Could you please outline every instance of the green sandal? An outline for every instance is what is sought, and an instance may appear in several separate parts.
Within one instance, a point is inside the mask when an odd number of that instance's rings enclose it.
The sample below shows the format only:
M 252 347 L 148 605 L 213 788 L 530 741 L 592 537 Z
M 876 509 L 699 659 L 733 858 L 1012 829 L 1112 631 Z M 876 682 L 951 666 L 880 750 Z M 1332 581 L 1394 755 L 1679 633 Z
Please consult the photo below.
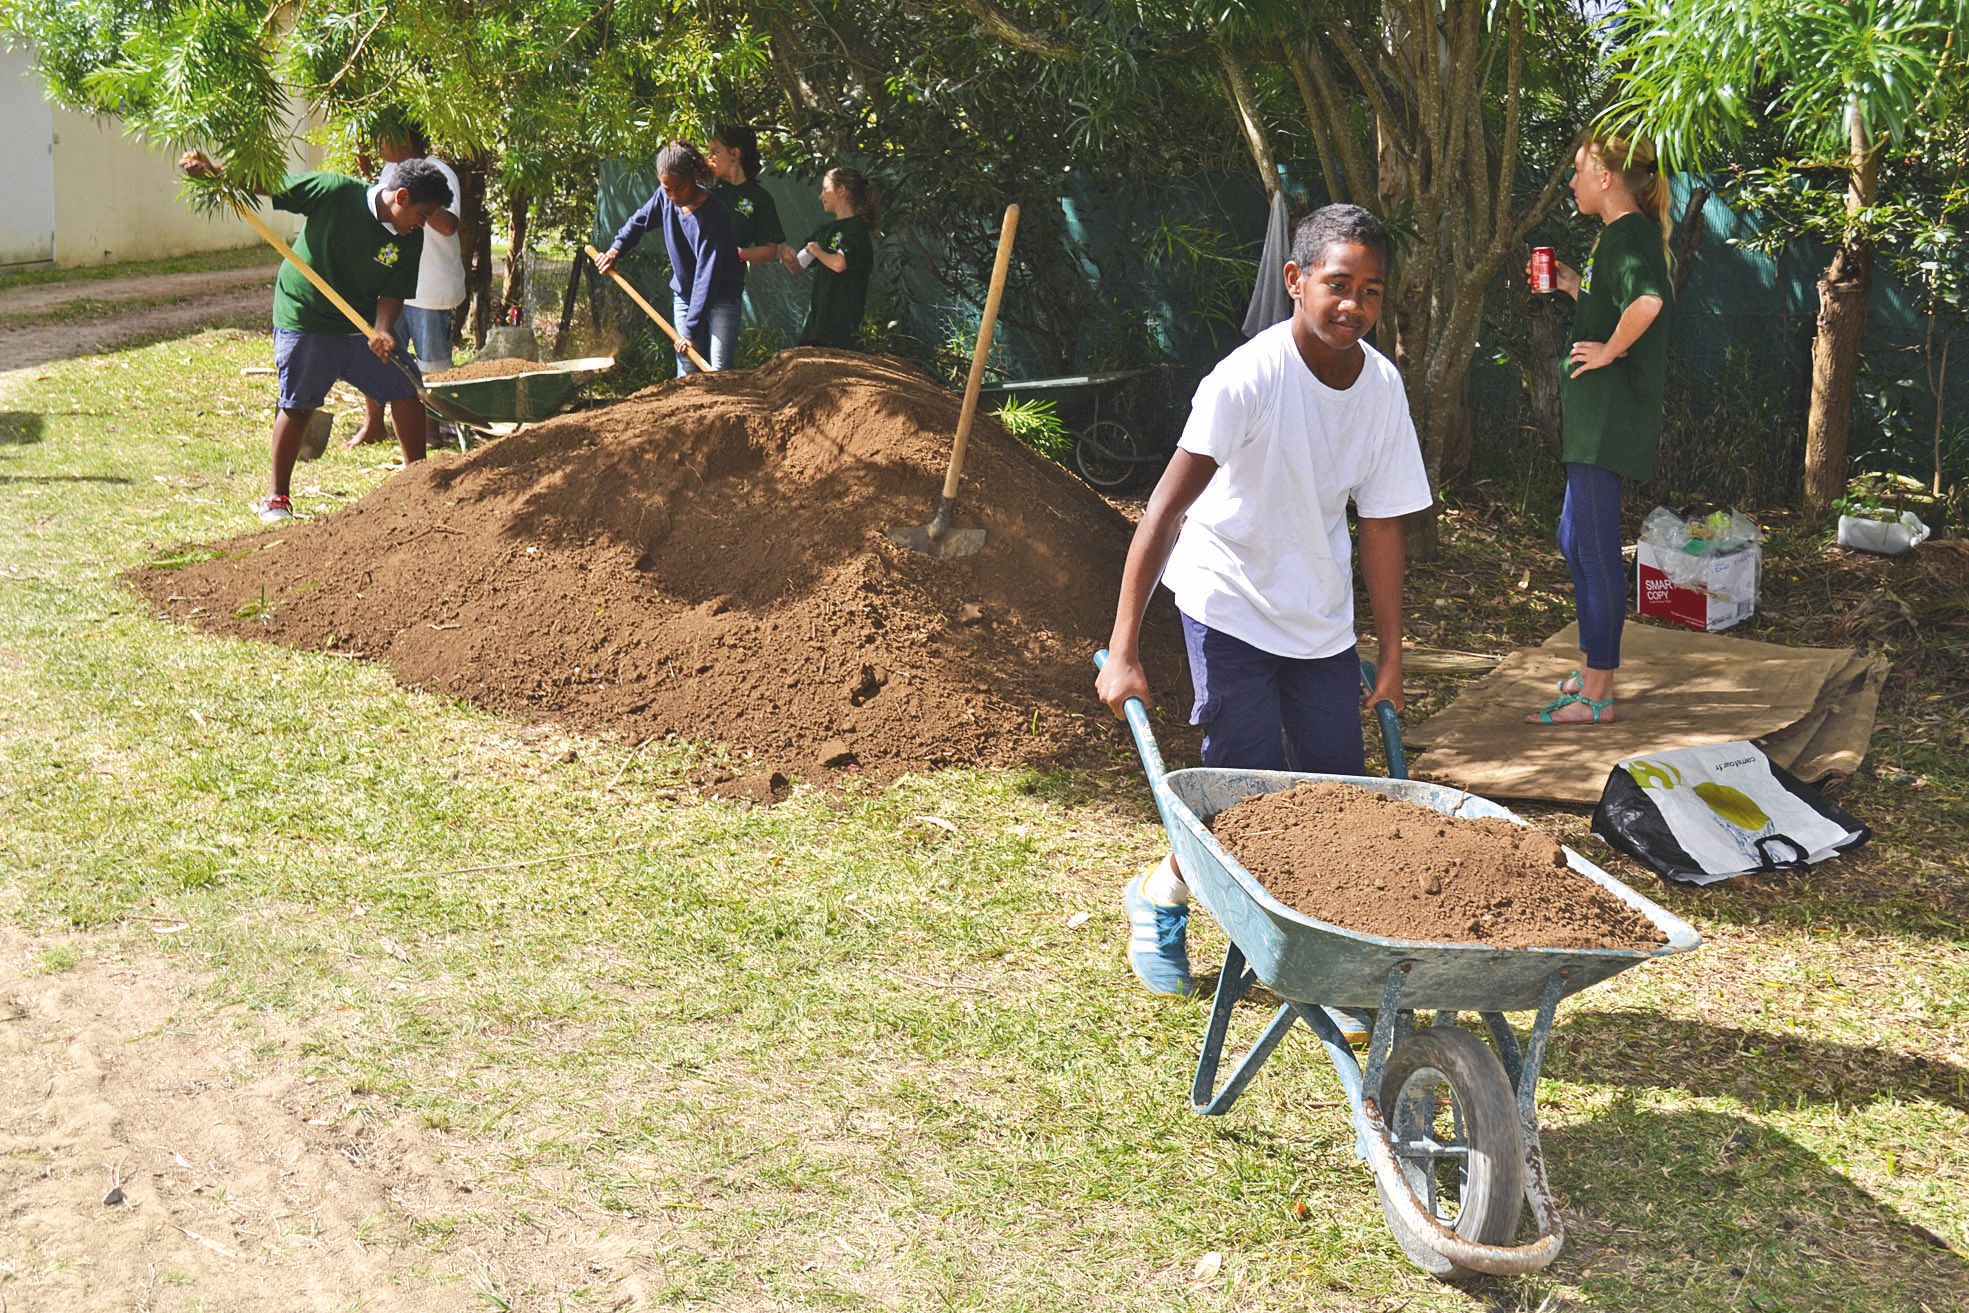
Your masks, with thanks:
M 1588 698 L 1582 694 L 1568 693 L 1556 698 L 1537 714 L 1537 722 L 1545 725 L 1568 724 L 1600 724 L 1604 713 L 1614 705 L 1614 699 L 1596 700 Z M 1555 721 L 1552 714 L 1574 702 L 1588 706 L 1592 714 L 1591 721 Z
M 1562 695 L 1579 695 L 1583 693 L 1583 680 L 1581 670 L 1576 668 L 1556 683 L 1557 692 Z

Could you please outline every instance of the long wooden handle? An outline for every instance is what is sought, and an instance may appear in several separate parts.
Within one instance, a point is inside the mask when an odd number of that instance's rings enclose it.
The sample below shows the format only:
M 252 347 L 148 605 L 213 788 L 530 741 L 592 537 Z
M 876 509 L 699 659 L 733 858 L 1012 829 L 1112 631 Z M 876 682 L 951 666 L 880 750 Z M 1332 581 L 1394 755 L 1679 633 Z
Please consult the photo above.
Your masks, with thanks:
M 683 353 L 700 371 L 711 372 L 711 368 L 696 350 L 693 343 L 676 330 L 624 277 L 611 268 L 607 273 L 635 303 L 657 324 L 672 341 L 674 347 Z M 584 250 L 591 259 L 599 259 L 600 253 L 591 245 L 585 245 Z
M 304 261 L 250 208 L 241 205 L 236 211 L 269 244 L 312 283 L 350 322 L 366 338 L 374 337 L 375 327 L 364 320 L 354 309 L 320 274 Z
M 946 502 L 955 497 L 988 357 L 996 318 L 1008 269 L 1020 212 L 1017 203 L 1006 207 L 994 264 L 948 469 L 941 496 Z

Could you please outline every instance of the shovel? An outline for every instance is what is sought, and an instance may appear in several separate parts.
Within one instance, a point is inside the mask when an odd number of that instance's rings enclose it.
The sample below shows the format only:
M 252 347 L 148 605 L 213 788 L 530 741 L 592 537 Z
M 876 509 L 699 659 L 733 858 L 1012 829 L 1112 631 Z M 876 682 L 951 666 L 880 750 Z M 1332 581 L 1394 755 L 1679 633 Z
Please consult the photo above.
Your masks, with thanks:
M 237 212 L 268 243 L 301 273 L 367 338 L 375 331 L 326 280 L 304 261 L 251 209 L 241 206 Z M 419 401 L 427 410 L 464 427 L 481 433 L 492 434 L 491 422 L 476 412 L 448 399 L 436 396 L 428 390 L 417 372 L 392 355 L 391 361 L 405 376 L 416 390 Z
M 658 326 L 671 340 L 674 348 L 683 355 L 701 372 L 713 372 L 711 368 L 697 351 L 691 341 L 682 335 L 619 273 L 611 267 L 607 274 Z M 601 254 L 591 245 L 585 245 L 584 249 L 590 260 L 598 260 Z
M 983 547 L 987 533 L 982 529 L 955 529 L 953 525 L 956 493 L 978 400 L 1019 217 L 1019 207 L 1015 202 L 1006 208 L 993 269 L 940 502 L 927 525 L 891 528 L 886 536 L 897 545 L 942 560 L 973 556 Z

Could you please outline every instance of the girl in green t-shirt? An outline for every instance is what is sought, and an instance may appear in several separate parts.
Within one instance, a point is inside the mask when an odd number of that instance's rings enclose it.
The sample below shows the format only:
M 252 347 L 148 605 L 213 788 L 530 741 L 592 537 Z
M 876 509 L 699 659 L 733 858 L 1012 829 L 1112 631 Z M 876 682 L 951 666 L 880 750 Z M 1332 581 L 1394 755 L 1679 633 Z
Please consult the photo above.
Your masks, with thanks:
M 762 167 L 755 131 L 741 124 L 719 125 L 705 152 L 714 177 L 712 190 L 731 211 L 741 259 L 746 266 L 777 260 L 785 234 L 773 197 L 757 179 Z
M 802 248 L 782 251 L 782 263 L 791 273 L 799 274 L 811 267 L 815 275 L 812 303 L 797 344 L 854 349 L 864 311 L 873 265 L 873 229 L 879 209 L 875 189 L 866 177 L 854 168 L 839 166 L 826 173 L 820 191 L 820 202 L 832 219 L 812 234 Z
M 1562 365 L 1563 445 L 1566 487 L 1558 540 L 1574 582 L 1583 665 L 1559 682 L 1558 697 L 1526 720 L 1545 725 L 1611 722 L 1614 718 L 1614 685 L 1627 602 L 1620 516 L 1623 481 L 1652 475 L 1662 426 L 1667 327 L 1660 314 L 1672 294 L 1667 255 L 1669 188 L 1649 143 L 1597 136 L 1579 149 L 1571 188 L 1580 213 L 1597 216 L 1604 226 L 1582 273 L 1558 263 L 1556 288 L 1577 300 L 1571 346 Z

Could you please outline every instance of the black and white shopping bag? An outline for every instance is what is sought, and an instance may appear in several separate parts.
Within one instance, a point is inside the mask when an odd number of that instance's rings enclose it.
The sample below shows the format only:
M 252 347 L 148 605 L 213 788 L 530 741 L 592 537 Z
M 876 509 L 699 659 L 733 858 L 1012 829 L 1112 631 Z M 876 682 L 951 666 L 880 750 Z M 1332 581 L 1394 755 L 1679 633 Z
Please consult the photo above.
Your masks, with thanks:
M 1799 867 L 1819 862 L 1864 842 L 1871 832 L 1856 819 L 1770 761 L 1761 750 L 1745 740 L 1648 754 L 1621 760 L 1611 772 L 1591 826 L 1603 840 L 1668 878 L 1702 885 L 1744 873 Z

